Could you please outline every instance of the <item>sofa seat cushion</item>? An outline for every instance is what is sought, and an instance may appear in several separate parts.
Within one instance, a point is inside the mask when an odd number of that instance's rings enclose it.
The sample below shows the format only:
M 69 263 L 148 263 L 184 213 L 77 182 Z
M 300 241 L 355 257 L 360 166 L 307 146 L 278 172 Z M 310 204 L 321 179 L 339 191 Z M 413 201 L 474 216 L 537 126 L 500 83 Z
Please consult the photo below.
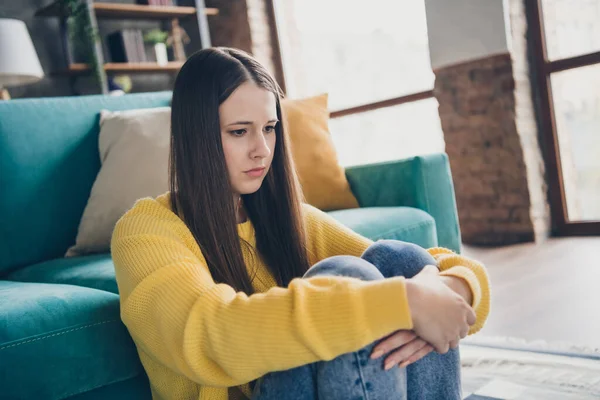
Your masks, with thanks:
M 2 279 L 23 282 L 50 283 L 68 284 L 103 290 L 113 293 L 118 293 L 113 262 L 109 253 L 95 255 L 67 258 L 59 258 L 36 264 L 17 270 Z
M 118 295 L 100 290 L 68 285 L 0 281 L 0 371 L 1 398 L 11 399 L 61 399 L 80 393 L 129 379 L 144 373 L 133 342 L 120 319 Z
M 149 380 L 145 373 L 134 378 L 119 382 L 70 397 L 64 400 L 148 400 L 152 400 L 152 397 Z
M 327 213 L 356 232 L 374 241 L 381 239 L 393 239 L 417 244 L 425 248 L 438 246 L 435 221 L 432 216 L 420 209 L 409 207 L 366 207 L 362 208 L 333 211 Z

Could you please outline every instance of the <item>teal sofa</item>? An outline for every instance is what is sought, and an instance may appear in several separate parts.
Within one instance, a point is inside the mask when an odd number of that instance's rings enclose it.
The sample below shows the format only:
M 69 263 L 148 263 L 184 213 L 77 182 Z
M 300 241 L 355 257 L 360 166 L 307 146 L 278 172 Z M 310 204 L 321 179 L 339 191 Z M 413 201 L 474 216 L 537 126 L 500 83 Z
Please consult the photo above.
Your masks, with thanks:
M 78 225 L 100 165 L 98 150 L 98 119 L 100 109 L 119 110 L 169 105 L 171 92 L 156 92 L 115 97 L 97 96 L 13 100 L 0 102 L 0 399 L 150 399 L 150 392 L 147 378 L 139 361 L 134 344 L 120 318 L 118 292 L 110 254 L 64 259 L 63 254 L 75 241 Z M 460 238 L 452 180 L 446 155 L 438 154 L 347 169 L 347 178 L 362 208 L 330 212 L 334 217 L 358 232 L 373 239 L 389 238 L 413 242 L 425 247 L 440 245 L 460 251 Z

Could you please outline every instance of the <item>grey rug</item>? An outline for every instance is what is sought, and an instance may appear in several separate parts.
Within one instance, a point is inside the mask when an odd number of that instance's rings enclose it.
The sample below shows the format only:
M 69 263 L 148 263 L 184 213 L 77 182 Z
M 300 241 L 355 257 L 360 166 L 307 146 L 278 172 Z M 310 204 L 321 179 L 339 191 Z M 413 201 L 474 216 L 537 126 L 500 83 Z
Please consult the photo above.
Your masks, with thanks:
M 550 343 L 542 341 L 529 342 L 513 338 L 492 338 L 483 336 L 471 338 L 462 342 L 461 347 L 463 398 L 470 400 L 489 400 L 493 399 L 512 400 L 548 399 L 583 400 L 600 399 L 600 349 L 589 348 L 562 343 Z

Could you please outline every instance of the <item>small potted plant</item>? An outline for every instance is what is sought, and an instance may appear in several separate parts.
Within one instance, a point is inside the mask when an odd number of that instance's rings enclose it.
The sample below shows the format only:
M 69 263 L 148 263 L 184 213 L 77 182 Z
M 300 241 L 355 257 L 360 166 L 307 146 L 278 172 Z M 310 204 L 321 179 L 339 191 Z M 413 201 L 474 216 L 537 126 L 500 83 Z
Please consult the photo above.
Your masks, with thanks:
M 145 34 L 144 37 L 145 42 L 152 44 L 154 47 L 154 51 L 156 56 L 156 60 L 159 65 L 166 65 L 168 62 L 167 47 L 166 43 L 168 38 L 168 32 L 157 29 L 153 29 Z

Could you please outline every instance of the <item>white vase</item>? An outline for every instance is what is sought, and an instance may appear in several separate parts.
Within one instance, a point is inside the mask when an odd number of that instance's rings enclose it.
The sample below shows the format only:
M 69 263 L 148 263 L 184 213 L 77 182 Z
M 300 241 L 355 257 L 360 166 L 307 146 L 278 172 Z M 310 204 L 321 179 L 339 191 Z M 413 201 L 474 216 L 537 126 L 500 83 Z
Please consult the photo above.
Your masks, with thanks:
M 160 65 L 166 65 L 168 62 L 167 48 L 165 44 L 166 43 L 157 43 L 154 45 L 154 49 L 156 57 L 157 63 Z

